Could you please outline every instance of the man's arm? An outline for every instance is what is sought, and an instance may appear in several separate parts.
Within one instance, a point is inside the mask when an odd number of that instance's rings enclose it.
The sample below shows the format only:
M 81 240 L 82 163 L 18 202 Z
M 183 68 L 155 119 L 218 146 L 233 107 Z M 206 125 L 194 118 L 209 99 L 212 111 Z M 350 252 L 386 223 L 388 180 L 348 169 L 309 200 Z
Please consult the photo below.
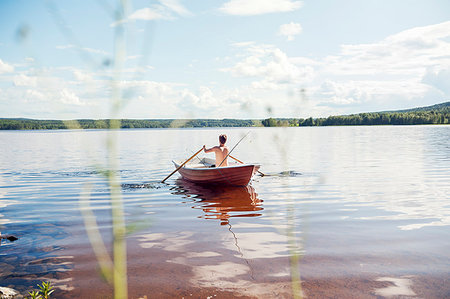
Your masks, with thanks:
M 218 146 L 215 146 L 211 148 L 207 149 L 206 148 L 204 144 L 203 148 L 205 153 L 214 152 L 218 150 Z

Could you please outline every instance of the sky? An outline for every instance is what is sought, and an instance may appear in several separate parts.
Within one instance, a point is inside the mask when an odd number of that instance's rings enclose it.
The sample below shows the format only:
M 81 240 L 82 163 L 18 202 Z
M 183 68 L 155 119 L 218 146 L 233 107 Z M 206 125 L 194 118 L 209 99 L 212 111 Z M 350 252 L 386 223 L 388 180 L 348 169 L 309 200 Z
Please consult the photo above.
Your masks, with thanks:
M 19 117 L 41 119 L 126 118 L 149 119 L 182 118 L 217 118 L 260 119 L 270 117 L 302 118 L 412 108 L 450 101 L 450 0 L 347 0 L 343 1 L 325 0 L 304 1 L 290 0 L 174 0 L 144 1 L 0 0 L 0 118 Z

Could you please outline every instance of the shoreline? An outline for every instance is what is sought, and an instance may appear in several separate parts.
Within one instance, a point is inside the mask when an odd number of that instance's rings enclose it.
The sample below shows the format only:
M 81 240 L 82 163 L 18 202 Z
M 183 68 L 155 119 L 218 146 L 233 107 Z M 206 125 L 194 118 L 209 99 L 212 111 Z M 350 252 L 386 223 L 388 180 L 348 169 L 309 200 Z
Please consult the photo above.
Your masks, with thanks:
M 10 118 L 0 118 L 0 130 L 30 130 L 53 129 L 57 130 L 66 129 L 103 129 L 114 128 L 119 125 L 121 129 L 176 128 L 195 128 L 264 127 L 300 127 L 323 126 L 361 126 L 384 125 L 433 125 L 450 124 L 450 102 L 445 102 L 435 105 L 404 110 L 373 112 L 368 112 L 344 115 L 337 115 L 325 117 L 293 118 L 295 117 L 285 118 L 247 119 L 235 119 L 231 118 L 215 119 L 200 118 L 196 119 L 129 119 L 125 118 L 121 119 L 74 119 L 68 120 L 46 119 Z
M 323 128 L 330 127 L 334 128 L 341 127 L 405 127 L 428 126 L 446 126 L 450 125 L 450 123 L 440 124 L 397 124 L 363 125 L 331 125 L 309 126 L 278 126 L 272 127 L 258 126 L 246 127 L 242 126 L 226 127 L 222 126 L 212 127 L 177 127 L 145 128 L 120 128 L 116 129 L 106 128 L 69 128 L 47 129 L 4 129 L 0 128 L 0 132 L 48 132 L 71 131 L 121 131 L 144 130 L 189 130 L 212 129 L 210 130 L 218 129 L 222 130 L 239 129 L 253 129 L 276 128 L 310 128 L 314 127 L 319 128 L 319 127 Z

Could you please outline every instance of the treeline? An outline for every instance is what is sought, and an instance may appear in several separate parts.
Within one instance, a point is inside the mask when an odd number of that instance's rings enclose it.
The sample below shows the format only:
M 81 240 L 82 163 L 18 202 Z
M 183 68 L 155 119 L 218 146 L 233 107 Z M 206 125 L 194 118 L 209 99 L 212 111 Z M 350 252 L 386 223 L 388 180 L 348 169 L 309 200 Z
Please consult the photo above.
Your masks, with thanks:
M 184 128 L 207 127 L 242 127 L 261 126 L 261 122 L 256 120 L 222 119 L 194 119 L 190 120 L 176 119 L 145 120 L 131 119 L 122 119 L 119 126 L 124 129 L 139 128 Z M 14 119 L 3 118 L 5 119 L 0 119 L 0 130 L 49 130 L 74 128 L 87 129 L 106 129 L 110 127 L 110 120 L 108 119 L 95 120 L 89 119 L 84 119 L 67 121 L 57 120 Z
M 141 128 L 185 128 L 208 127 L 251 127 L 260 126 L 269 127 L 292 126 L 337 126 L 360 125 L 408 125 L 431 124 L 450 124 L 450 102 L 425 107 L 398 111 L 391 111 L 335 116 L 330 116 L 326 118 L 271 118 L 260 120 L 224 119 L 149 119 L 145 120 L 133 119 L 122 119 L 120 123 L 122 129 Z M 89 119 L 84 119 L 67 121 L 57 120 L 42 120 L 15 118 L 17 119 L 5 118 L 0 120 L 0 130 L 46 130 L 76 128 L 85 129 L 106 129 L 110 127 L 110 120 L 106 119 L 95 120 Z
M 431 124 L 450 124 L 450 102 L 445 103 L 432 106 L 412 109 L 400 111 L 384 112 L 365 113 L 337 116 L 330 116 L 326 118 L 312 118 L 312 117 L 305 119 L 287 119 L 271 118 L 263 120 L 262 124 L 267 127 L 286 126 L 341 126 L 364 125 L 408 125 Z
M 299 126 L 335 126 L 358 125 L 409 125 L 432 124 L 450 124 L 450 112 L 440 112 L 428 111 L 426 112 L 409 112 L 397 113 L 399 112 L 391 113 L 363 113 L 354 115 L 340 116 L 332 116 L 325 118 L 312 119 L 311 118 L 299 121 Z

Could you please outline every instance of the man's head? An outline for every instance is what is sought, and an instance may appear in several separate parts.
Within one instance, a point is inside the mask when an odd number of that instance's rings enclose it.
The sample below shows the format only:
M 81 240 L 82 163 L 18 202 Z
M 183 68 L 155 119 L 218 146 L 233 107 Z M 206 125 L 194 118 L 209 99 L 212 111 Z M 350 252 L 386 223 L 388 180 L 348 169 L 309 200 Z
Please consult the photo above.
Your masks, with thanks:
M 220 144 L 225 144 L 227 139 L 227 136 L 224 134 L 223 134 L 219 136 L 219 140 Z

